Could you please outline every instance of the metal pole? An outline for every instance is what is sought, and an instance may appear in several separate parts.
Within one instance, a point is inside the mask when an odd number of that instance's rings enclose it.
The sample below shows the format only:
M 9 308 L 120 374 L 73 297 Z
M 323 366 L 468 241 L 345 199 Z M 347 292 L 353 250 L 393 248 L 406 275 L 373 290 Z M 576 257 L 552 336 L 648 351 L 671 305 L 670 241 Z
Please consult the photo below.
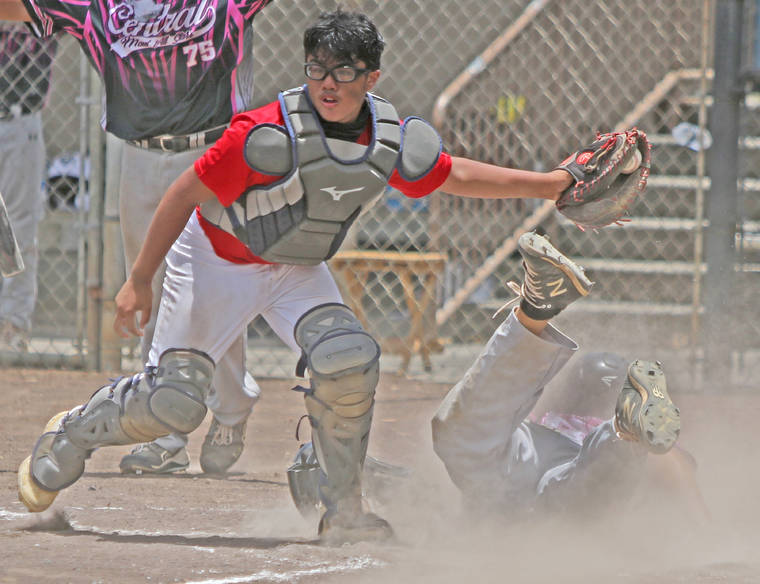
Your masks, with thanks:
M 740 103 L 743 95 L 739 86 L 743 0 L 717 0 L 715 15 L 715 30 L 713 104 L 710 128 L 713 136 L 713 143 L 708 156 L 708 170 L 711 177 L 711 186 L 705 209 L 709 224 L 705 240 L 705 256 L 707 271 L 704 282 L 705 330 L 705 381 L 712 387 L 724 387 L 730 380 L 732 358 L 731 335 L 734 328 L 733 304 L 735 283 L 735 238 L 737 221 L 739 133 Z
M 100 370 L 102 366 L 101 361 L 102 284 L 103 272 L 103 221 L 104 199 L 104 134 L 99 123 L 101 114 L 100 101 L 101 85 L 100 78 L 90 70 L 87 79 L 88 103 L 86 114 L 89 120 L 87 137 L 90 162 L 89 191 L 90 202 L 87 238 L 88 253 L 87 258 L 87 340 L 86 369 L 91 370 Z M 83 54 L 81 59 L 86 59 Z
M 112 135 L 106 134 L 106 170 L 103 227 L 103 277 L 101 327 L 100 335 L 101 343 L 101 369 L 109 371 L 117 371 L 121 369 L 121 339 L 117 336 L 112 327 L 115 310 L 114 298 L 124 281 L 125 269 L 119 218 L 119 206 L 117 185 L 114 181 L 111 168 L 119 166 L 117 161 L 120 157 L 123 143 Z
M 89 66 L 84 55 L 80 54 L 79 67 L 79 95 L 76 100 L 79 107 L 79 172 L 77 201 L 79 201 L 77 226 L 79 231 L 77 258 L 77 342 L 79 355 L 85 363 L 85 368 L 90 368 L 89 351 L 85 351 L 86 328 L 89 304 L 87 300 L 87 294 L 89 270 L 89 240 L 91 225 L 89 219 L 91 206 L 89 198 L 86 160 L 88 155 L 89 113 L 90 100 L 89 89 Z
M 695 207 L 694 260 L 692 306 L 691 337 L 690 342 L 692 371 L 694 381 L 698 377 L 697 366 L 698 362 L 697 351 L 703 346 L 700 341 L 701 317 L 701 307 L 703 278 L 702 265 L 704 258 L 705 181 L 706 167 L 705 135 L 707 130 L 708 120 L 707 98 L 709 91 L 708 81 L 710 24 L 713 11 L 712 0 L 703 0 L 702 15 L 702 22 L 701 71 L 699 89 L 699 102 L 698 117 L 700 146 L 697 155 L 697 188 L 695 192 Z

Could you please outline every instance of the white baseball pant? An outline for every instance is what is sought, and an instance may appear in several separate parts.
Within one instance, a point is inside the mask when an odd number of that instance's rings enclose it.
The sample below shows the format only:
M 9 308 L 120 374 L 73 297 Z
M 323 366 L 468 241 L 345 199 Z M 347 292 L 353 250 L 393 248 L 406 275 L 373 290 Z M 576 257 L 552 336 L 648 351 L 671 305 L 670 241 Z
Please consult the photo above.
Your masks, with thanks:
M 149 362 L 155 365 L 161 353 L 170 348 L 190 348 L 205 352 L 218 364 L 245 332 L 248 324 L 259 315 L 263 316 L 274 332 L 293 350 L 300 353 L 293 334 L 295 323 L 308 310 L 323 303 L 342 302 L 340 293 L 325 263 L 309 266 L 232 263 L 217 256 L 194 214 L 166 257 L 167 268 Z M 214 391 L 207 402 L 221 424 L 230 425 L 236 423 L 249 412 L 252 396 L 243 385 L 243 372 L 241 368 L 235 384 L 214 385 Z
M 109 134 L 108 145 L 110 152 L 107 179 L 107 188 L 116 190 L 119 194 L 120 222 L 127 273 L 131 269 L 146 235 L 151 220 L 160 200 L 173 181 L 202 155 L 206 148 L 195 149 L 177 153 L 143 149 L 135 147 Z M 238 338 L 231 344 L 227 353 L 217 359 L 213 385 L 216 393 L 215 401 L 209 405 L 214 412 L 216 406 L 227 412 L 235 410 L 237 418 L 222 414 L 223 424 L 235 424 L 249 416 L 261 390 L 245 369 L 246 334 L 244 330 Z M 153 306 L 151 318 L 145 329 L 141 344 L 143 363 L 148 362 L 160 300 L 165 269 L 165 263 L 152 280 Z M 157 443 L 171 452 L 187 444 L 187 437 L 178 433 L 157 440 Z M 223 404 L 223 395 L 239 395 L 242 386 L 244 399 L 237 399 L 234 405 Z

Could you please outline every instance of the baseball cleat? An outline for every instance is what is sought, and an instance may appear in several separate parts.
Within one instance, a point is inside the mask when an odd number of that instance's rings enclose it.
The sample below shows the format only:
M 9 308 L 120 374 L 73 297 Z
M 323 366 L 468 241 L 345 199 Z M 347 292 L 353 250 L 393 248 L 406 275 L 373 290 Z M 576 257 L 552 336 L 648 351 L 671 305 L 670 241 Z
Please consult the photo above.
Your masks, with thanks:
M 522 257 L 525 276 L 522 288 L 510 281 L 507 286 L 521 298 L 520 308 L 525 315 L 536 320 L 548 320 L 563 310 L 574 301 L 589 294 L 593 284 L 585 274 L 583 268 L 569 259 L 555 248 L 546 237 L 539 235 L 534 232 L 527 232 L 520 236 L 517 247 Z
M 41 512 L 48 508 L 53 502 L 59 491 L 51 491 L 41 488 L 31 475 L 31 456 L 27 456 L 21 463 L 18 470 L 18 495 L 19 499 L 27 508 L 31 512 Z M 45 426 L 43 433 L 53 432 L 58 430 L 61 421 L 69 412 L 63 411 L 52 417 Z
M 220 423 L 214 416 L 203 443 L 200 458 L 200 464 L 203 472 L 210 474 L 221 474 L 226 472 L 240 457 L 243 451 L 247 422 L 247 418 L 232 426 L 227 426 Z
M 636 360 L 630 364 L 626 381 L 617 401 L 615 416 L 615 428 L 619 436 L 623 439 L 640 442 L 645 445 L 650 452 L 661 454 L 668 452 L 676 442 L 680 432 L 680 413 L 669 397 L 665 375 L 659 362 Z
M 347 543 L 357 543 L 363 541 L 384 541 L 393 537 L 394 533 L 389 523 L 374 513 L 364 512 L 358 514 L 338 513 L 328 509 L 322 517 L 319 523 L 318 530 L 320 541 L 328 545 L 341 545 Z
M 184 447 L 172 452 L 152 442 L 145 444 L 139 444 L 130 453 L 122 458 L 120 465 L 121 472 L 127 474 L 134 473 L 139 475 L 143 473 L 166 474 L 186 470 L 189 466 L 190 461 L 187 452 Z

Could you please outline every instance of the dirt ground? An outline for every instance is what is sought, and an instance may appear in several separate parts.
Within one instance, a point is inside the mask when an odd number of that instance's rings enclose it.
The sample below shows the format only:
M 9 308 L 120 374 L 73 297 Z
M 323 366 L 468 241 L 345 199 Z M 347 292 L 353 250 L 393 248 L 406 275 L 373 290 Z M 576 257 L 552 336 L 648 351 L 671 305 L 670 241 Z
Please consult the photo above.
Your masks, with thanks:
M 448 387 L 384 374 L 379 386 L 370 455 L 411 469 L 410 477 L 393 481 L 375 506 L 393 524 L 398 537 L 390 544 L 318 545 L 315 522 L 303 519 L 290 501 L 285 472 L 299 445 L 294 432 L 304 404 L 287 380 L 262 380 L 263 395 L 248 426 L 246 452 L 225 478 L 201 475 L 197 459 L 209 420 L 190 438 L 190 472 L 161 477 L 119 475 L 118 462 L 130 447 L 108 447 L 95 452 L 82 479 L 59 495 L 50 512 L 30 515 L 16 499 L 16 469 L 31 448 L 42 427 L 51 415 L 82 402 L 105 380 L 101 373 L 8 369 L 0 374 L 0 583 L 146 583 L 173 582 L 215 584 L 288 582 L 309 583 L 488 583 L 492 582 L 755 583 L 760 581 L 760 505 L 757 446 L 760 435 L 760 396 L 746 393 L 722 395 L 673 394 L 682 411 L 683 428 L 681 444 L 698 459 L 697 479 L 713 519 L 706 523 L 669 511 L 656 494 L 638 503 L 633 513 L 614 513 L 601 522 L 568 524 L 551 521 L 515 524 L 471 522 L 461 513 L 458 495 L 432 451 L 429 420 Z

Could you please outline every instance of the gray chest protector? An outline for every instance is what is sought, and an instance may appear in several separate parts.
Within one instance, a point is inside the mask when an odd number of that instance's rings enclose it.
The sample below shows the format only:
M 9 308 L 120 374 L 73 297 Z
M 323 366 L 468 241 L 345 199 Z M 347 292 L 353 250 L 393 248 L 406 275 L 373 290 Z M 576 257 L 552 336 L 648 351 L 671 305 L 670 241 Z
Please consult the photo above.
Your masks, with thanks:
M 406 118 L 402 129 L 396 110 L 389 102 L 371 94 L 366 94 L 371 113 L 372 139 L 368 146 L 346 141 L 326 138 L 305 88 L 296 88 L 281 93 L 279 99 L 286 127 L 273 124 L 260 124 L 254 127 L 246 138 L 244 156 L 248 165 L 259 173 L 284 177 L 268 185 L 253 187 L 244 193 L 229 207 L 224 207 L 215 199 L 202 204 L 201 211 L 205 219 L 241 240 L 253 254 L 268 262 L 314 265 L 336 254 L 349 228 L 364 206 L 383 192 L 393 171 L 397 168 L 404 180 L 419 180 L 434 167 L 441 153 L 441 141 L 436 131 L 421 118 Z

